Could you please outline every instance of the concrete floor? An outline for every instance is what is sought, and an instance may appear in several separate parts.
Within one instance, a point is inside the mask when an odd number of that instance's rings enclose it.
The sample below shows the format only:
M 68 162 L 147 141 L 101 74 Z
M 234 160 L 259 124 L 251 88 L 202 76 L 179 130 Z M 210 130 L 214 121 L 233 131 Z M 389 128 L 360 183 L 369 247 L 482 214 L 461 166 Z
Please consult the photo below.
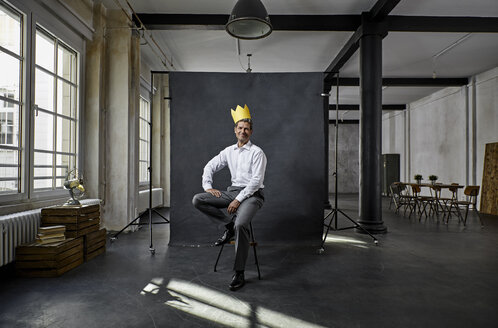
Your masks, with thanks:
M 388 200 L 384 199 L 384 220 L 390 232 L 379 237 L 380 245 L 375 247 L 370 237 L 350 230 L 329 234 L 325 254 L 317 255 L 315 247 L 259 246 L 262 280 L 258 280 L 251 253 L 246 273 L 247 285 L 237 292 L 230 292 L 227 287 L 231 277 L 232 253 L 228 251 L 222 258 L 218 272 L 212 272 L 217 248 L 168 247 L 169 225 L 154 225 L 155 257 L 149 253 L 149 235 L 147 229 L 121 235 L 117 241 L 108 245 L 107 253 L 57 278 L 16 278 L 8 267 L 0 269 L 0 327 L 275 327 L 496 327 L 498 323 L 498 217 L 484 217 L 485 227 L 481 229 L 476 217 L 471 215 L 467 229 L 453 220 L 448 226 L 431 220 L 423 222 L 398 215 L 387 209 Z M 357 212 L 357 195 L 342 195 L 338 207 L 354 217 Z M 339 218 L 339 222 L 344 225 L 347 220 Z

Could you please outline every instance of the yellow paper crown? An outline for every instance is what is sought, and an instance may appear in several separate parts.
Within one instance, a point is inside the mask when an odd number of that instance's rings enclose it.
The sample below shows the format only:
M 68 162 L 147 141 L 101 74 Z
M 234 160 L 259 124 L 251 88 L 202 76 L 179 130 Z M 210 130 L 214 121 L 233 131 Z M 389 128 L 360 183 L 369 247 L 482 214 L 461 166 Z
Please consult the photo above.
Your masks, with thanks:
M 237 105 L 236 110 L 231 109 L 231 114 L 234 121 L 234 123 L 236 123 L 241 120 L 244 119 L 251 119 L 249 109 L 246 104 L 243 109 L 240 105 Z

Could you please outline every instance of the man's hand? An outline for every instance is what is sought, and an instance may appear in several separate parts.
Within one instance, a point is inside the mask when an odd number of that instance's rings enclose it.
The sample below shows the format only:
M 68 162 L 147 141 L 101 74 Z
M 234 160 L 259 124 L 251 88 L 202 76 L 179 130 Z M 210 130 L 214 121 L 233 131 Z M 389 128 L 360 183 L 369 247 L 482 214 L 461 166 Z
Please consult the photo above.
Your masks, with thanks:
M 206 192 L 207 192 L 218 198 L 221 197 L 221 192 L 219 190 L 215 189 L 207 189 Z
M 238 207 L 239 207 L 240 203 L 237 199 L 234 199 L 229 205 L 227 209 L 227 212 L 230 214 L 232 214 L 236 212 Z

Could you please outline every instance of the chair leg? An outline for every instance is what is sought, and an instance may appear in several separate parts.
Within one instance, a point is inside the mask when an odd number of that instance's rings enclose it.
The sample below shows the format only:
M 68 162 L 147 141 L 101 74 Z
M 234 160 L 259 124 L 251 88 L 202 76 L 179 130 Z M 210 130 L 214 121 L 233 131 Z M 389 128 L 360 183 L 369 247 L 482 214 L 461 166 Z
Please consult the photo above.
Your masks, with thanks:
M 253 229 L 252 227 L 252 223 L 250 223 L 251 239 L 253 244 L 253 248 L 255 260 L 256 268 L 257 266 L 258 275 L 258 279 L 261 280 L 260 268 L 259 265 L 256 249 L 256 243 L 254 237 Z
M 466 226 L 466 221 L 468 216 L 469 206 L 469 205 L 466 206 L 465 217 L 463 221 L 464 226 Z
M 214 272 L 216 272 L 218 262 L 219 262 L 220 257 L 225 245 L 223 243 L 223 246 L 222 244 L 216 260 L 214 267 Z

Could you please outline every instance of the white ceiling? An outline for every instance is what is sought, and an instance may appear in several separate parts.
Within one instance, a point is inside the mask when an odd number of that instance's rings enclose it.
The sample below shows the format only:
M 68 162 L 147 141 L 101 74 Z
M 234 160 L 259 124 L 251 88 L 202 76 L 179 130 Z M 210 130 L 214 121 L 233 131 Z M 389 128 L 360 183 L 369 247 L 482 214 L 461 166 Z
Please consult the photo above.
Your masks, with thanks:
M 150 32 L 174 66 L 173 71 L 244 72 L 247 67 L 247 53 L 252 54 L 251 67 L 253 72 L 323 72 L 328 66 L 352 34 L 352 32 L 309 32 L 275 31 L 265 39 L 240 42 L 240 55 L 237 54 L 237 41 L 222 30 L 155 30 Z M 390 32 L 383 42 L 383 77 L 432 77 L 434 69 L 438 77 L 468 77 L 498 66 L 498 33 L 474 33 L 435 60 L 434 56 L 457 41 L 465 37 L 466 33 L 428 33 Z M 498 0 L 401 0 L 390 14 L 395 15 L 428 16 L 457 16 L 498 17 Z M 371 9 L 377 0 L 262 0 L 269 14 L 358 14 Z M 127 0 L 138 13 L 229 14 L 236 0 Z M 389 87 L 383 91 L 383 103 L 408 103 L 426 96 L 441 88 L 415 87 Z M 342 77 L 359 77 L 359 57 L 357 52 L 344 66 L 340 73 Z M 149 45 L 143 45 L 142 56 L 155 70 L 168 70 L 151 50 Z M 358 103 L 358 87 L 340 88 L 340 103 Z M 106 7 L 116 9 L 116 1 L 127 7 L 125 0 L 104 0 Z M 335 102 L 335 98 L 331 97 L 331 102 Z

